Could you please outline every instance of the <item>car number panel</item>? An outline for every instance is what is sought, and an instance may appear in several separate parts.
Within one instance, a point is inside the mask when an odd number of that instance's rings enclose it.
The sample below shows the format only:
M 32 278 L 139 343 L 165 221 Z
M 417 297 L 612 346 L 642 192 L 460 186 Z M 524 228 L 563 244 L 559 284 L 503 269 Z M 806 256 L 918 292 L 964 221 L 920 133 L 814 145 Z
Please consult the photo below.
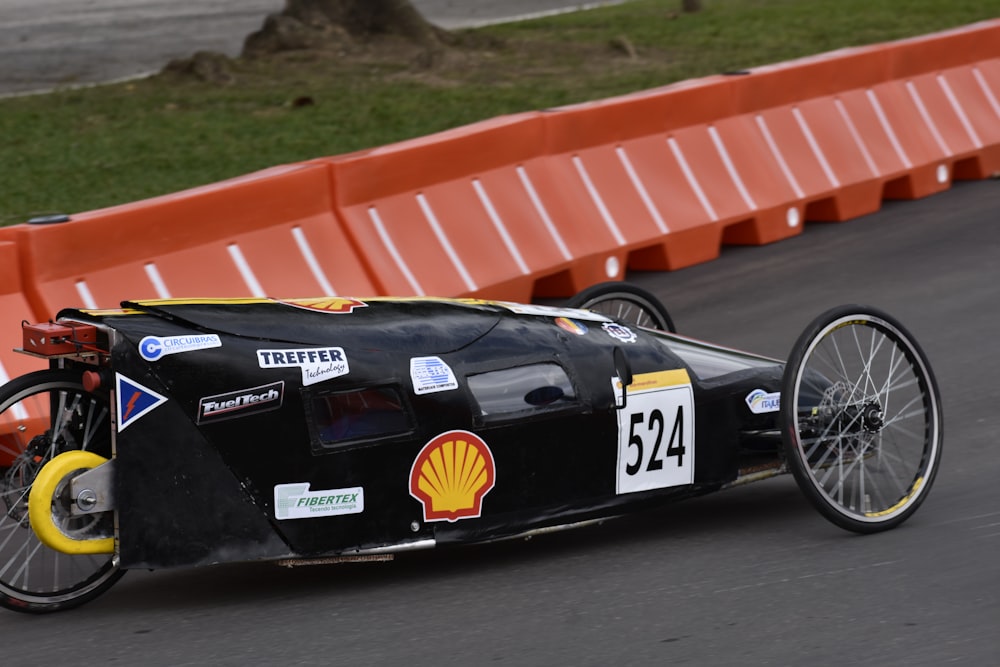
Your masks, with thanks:
M 637 374 L 627 389 L 626 405 L 618 411 L 618 444 L 616 494 L 620 495 L 645 491 L 690 485 L 694 482 L 695 457 L 694 438 L 694 393 L 686 369 Z

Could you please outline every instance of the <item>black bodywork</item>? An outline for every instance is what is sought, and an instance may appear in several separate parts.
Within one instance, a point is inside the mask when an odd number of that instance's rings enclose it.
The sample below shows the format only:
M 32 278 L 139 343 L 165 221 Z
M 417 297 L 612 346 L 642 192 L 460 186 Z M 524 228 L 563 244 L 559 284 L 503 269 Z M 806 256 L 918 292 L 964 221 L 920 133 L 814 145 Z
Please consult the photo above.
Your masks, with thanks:
M 717 490 L 751 471 L 780 467 L 777 409 L 750 410 L 751 395 L 777 396 L 784 363 L 655 331 L 627 327 L 588 312 L 469 300 L 379 299 L 130 301 L 117 311 L 63 310 L 58 319 L 96 324 L 110 351 L 110 364 L 97 369 L 112 394 L 118 422 L 114 445 L 119 566 L 153 568 L 235 561 L 381 553 L 451 543 L 491 540 L 614 515 L 674 498 Z M 417 488 L 421 467 L 443 440 L 471 443 L 465 460 L 481 464 L 476 506 L 437 512 Z M 673 398 L 669 410 L 645 409 L 655 403 L 632 390 L 650 377 Z M 668 483 L 655 481 L 655 468 L 691 466 L 693 477 Z M 629 469 L 654 482 L 648 491 L 621 480 Z M 287 494 L 302 508 L 283 509 Z M 620 380 L 631 380 L 634 387 L 622 392 Z

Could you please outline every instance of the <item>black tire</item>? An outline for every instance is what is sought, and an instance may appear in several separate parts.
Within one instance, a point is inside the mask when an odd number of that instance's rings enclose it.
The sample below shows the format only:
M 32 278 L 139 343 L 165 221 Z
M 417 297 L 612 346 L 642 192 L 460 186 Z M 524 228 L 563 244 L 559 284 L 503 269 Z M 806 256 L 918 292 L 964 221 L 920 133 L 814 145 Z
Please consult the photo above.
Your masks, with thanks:
M 927 496 L 940 465 L 942 445 L 942 415 L 938 388 L 928 360 L 910 333 L 894 317 L 869 306 L 850 305 L 834 308 L 820 315 L 806 328 L 793 347 L 783 375 L 780 416 L 786 459 L 799 487 L 824 516 L 838 526 L 861 534 L 893 529 L 912 515 Z
M 20 453 L 9 468 L 0 470 L 0 606 L 20 612 L 43 613 L 76 607 L 95 598 L 115 583 L 125 572 L 118 568 L 113 554 L 69 555 L 51 549 L 40 542 L 31 527 L 26 502 L 34 480 L 43 466 L 55 456 L 66 451 L 85 450 L 111 458 L 111 421 L 108 397 L 87 392 L 83 387 L 80 373 L 67 370 L 44 370 L 22 376 L 0 387 L 0 430 L 8 444 L 14 440 Z M 32 422 L 30 416 L 48 414 L 48 427 L 42 432 L 31 432 L 39 421 Z M 101 530 L 107 532 L 111 517 L 105 517 Z
M 605 315 L 626 324 L 676 333 L 676 328 L 667 310 L 656 296 L 646 290 L 630 284 L 621 282 L 606 282 L 593 285 L 583 290 L 571 298 L 567 303 L 567 307 L 586 309 Z

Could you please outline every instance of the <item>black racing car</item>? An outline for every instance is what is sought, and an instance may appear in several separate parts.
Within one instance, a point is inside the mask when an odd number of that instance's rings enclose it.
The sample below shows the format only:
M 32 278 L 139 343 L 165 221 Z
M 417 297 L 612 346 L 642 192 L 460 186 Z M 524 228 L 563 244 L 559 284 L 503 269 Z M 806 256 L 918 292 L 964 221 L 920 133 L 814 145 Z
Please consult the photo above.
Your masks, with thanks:
M 941 457 L 941 406 L 930 365 L 908 332 L 893 317 L 869 307 L 845 306 L 826 312 L 807 327 L 785 362 L 678 336 L 665 309 L 649 292 L 614 282 L 587 289 L 564 308 L 477 300 L 378 298 L 176 300 L 125 302 L 119 310 L 63 310 L 54 322 L 23 326 L 24 352 L 49 359 L 50 369 L 16 378 L 0 390 L 0 605 L 20 611 L 43 612 L 76 606 L 104 592 L 128 569 L 177 567 L 257 560 L 302 563 L 386 558 L 408 550 L 500 539 L 574 526 L 789 471 L 824 515 L 843 528 L 868 533 L 894 527 L 910 516 L 927 495 Z

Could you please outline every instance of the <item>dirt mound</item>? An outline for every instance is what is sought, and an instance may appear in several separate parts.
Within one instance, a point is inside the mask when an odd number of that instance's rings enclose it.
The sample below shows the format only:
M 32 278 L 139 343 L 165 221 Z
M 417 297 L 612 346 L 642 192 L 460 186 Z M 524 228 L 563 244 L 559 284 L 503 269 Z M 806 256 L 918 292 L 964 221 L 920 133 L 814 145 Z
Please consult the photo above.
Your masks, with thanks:
M 425 51 L 442 51 L 451 40 L 448 33 L 425 21 L 407 0 L 287 0 L 285 9 L 280 13 L 268 15 L 261 29 L 246 37 L 242 55 L 249 58 L 266 56 L 286 51 L 319 49 L 352 52 L 376 42 L 409 42 L 414 48 Z

